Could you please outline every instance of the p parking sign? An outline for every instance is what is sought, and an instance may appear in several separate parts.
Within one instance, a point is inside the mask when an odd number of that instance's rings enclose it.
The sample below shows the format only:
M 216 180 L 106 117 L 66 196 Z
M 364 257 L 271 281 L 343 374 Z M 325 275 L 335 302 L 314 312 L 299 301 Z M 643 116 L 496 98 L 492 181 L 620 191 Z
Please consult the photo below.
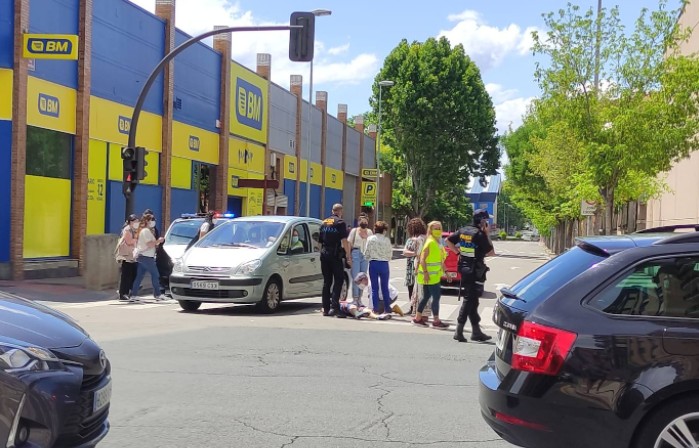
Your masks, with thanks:
M 377 198 L 377 184 L 378 183 L 374 182 L 362 181 L 361 203 L 364 204 L 371 203 L 375 203 Z
M 31 59 L 53 59 L 74 60 L 78 59 L 78 35 L 56 34 L 28 34 L 24 34 L 23 57 Z

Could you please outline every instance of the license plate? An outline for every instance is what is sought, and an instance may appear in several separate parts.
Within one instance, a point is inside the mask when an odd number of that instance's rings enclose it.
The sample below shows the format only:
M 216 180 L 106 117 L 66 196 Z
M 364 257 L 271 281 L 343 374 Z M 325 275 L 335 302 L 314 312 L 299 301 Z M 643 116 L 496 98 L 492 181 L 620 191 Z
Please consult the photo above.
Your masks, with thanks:
M 107 385 L 100 389 L 94 392 L 93 413 L 96 413 L 105 407 L 110 403 L 112 392 L 112 385 L 111 380 Z
M 509 334 L 507 330 L 501 329 L 500 329 L 497 336 L 496 342 L 496 346 L 498 350 L 498 351 L 502 352 L 503 351 Z
M 191 282 L 191 285 L 192 289 L 213 290 L 218 290 L 219 288 L 219 282 L 217 281 L 207 281 L 195 280 Z

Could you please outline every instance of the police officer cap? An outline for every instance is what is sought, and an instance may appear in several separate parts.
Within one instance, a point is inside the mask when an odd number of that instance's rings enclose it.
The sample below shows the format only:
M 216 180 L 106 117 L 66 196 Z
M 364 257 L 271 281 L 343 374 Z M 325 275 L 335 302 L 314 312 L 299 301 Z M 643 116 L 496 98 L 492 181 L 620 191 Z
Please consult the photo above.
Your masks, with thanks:
M 489 213 L 484 209 L 478 209 L 474 211 L 473 218 L 474 224 L 479 225 L 482 219 L 489 219 L 490 217 Z

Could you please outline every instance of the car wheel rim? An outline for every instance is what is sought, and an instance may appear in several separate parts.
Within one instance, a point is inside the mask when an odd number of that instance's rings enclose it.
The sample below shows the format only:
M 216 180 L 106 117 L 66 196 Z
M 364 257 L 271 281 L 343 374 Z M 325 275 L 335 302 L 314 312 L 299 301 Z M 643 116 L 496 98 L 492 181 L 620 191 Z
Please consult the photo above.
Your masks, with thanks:
M 348 291 L 348 286 L 347 282 L 343 281 L 343 284 L 340 296 L 340 300 L 344 301 L 345 300 L 347 299 Z
M 694 448 L 699 447 L 699 412 L 684 415 L 679 417 L 666 426 L 659 436 L 655 444 L 655 448 Z
M 270 309 L 274 309 L 278 306 L 280 299 L 280 294 L 279 289 L 276 283 L 271 283 L 267 290 L 267 304 Z

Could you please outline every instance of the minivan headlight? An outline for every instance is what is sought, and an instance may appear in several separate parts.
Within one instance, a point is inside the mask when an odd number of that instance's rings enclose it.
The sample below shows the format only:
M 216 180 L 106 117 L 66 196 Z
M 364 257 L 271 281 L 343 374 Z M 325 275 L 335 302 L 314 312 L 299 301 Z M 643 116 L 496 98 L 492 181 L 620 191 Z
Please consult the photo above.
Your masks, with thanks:
M 180 258 L 176 259 L 175 259 L 173 263 L 173 273 L 179 273 L 183 272 L 183 266 L 182 259 Z
M 58 358 L 48 350 L 36 347 L 22 347 L 9 344 L 0 344 L 0 368 L 6 372 L 11 373 L 20 373 L 32 371 L 41 371 L 50 369 L 49 363 L 58 362 Z
M 257 259 L 259 260 L 254 260 L 241 264 L 237 270 L 235 274 L 242 275 L 247 275 L 251 274 L 261 266 L 261 260 Z

